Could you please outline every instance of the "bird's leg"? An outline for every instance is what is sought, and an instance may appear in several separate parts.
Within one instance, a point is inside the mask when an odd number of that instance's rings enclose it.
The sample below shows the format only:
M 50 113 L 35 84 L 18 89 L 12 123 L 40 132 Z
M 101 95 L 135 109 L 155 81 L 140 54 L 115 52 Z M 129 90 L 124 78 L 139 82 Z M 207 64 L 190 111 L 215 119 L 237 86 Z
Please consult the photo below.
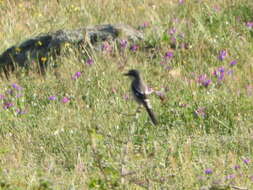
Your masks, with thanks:
M 125 114 L 123 115 L 130 116 L 135 116 L 135 118 L 138 118 L 139 114 L 141 111 L 142 106 L 140 105 L 139 105 L 136 110 L 135 113 Z M 122 113 L 121 112 L 121 114 L 122 114 Z
M 141 105 L 139 105 L 136 110 L 136 114 L 141 112 Z
M 135 117 L 137 120 L 141 111 L 142 106 L 140 105 L 138 105 L 138 106 L 135 113 Z

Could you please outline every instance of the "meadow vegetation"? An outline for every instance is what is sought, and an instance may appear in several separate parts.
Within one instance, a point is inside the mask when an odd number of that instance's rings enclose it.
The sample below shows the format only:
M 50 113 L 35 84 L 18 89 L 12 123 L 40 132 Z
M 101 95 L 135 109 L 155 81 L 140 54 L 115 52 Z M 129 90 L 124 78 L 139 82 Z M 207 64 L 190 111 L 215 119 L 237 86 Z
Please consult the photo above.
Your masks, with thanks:
M 0 52 L 33 36 L 63 28 L 72 29 L 90 25 L 110 23 L 124 23 L 138 28 L 145 33 L 145 40 L 133 47 L 125 46 L 120 49 L 112 44 L 102 52 L 93 52 L 88 59 L 74 49 L 56 59 L 57 68 L 49 67 L 46 76 L 42 76 L 32 71 L 28 73 L 20 67 L 12 74 L 10 80 L 1 79 L 0 88 L 0 190 L 44 190 L 57 189 L 61 190 L 94 189 L 198 189 L 206 190 L 237 189 L 253 189 L 253 31 L 253 0 L 225 0 L 221 1 L 205 0 L 126 0 L 77 0 L 73 1 L 63 0 L 29 0 L 25 1 L 11 0 L 0 0 Z M 132 68 L 140 70 L 146 82 L 155 92 L 149 96 L 159 121 L 159 125 L 154 127 L 144 110 L 136 116 L 134 115 L 137 105 L 132 99 L 129 91 L 130 81 L 122 75 Z

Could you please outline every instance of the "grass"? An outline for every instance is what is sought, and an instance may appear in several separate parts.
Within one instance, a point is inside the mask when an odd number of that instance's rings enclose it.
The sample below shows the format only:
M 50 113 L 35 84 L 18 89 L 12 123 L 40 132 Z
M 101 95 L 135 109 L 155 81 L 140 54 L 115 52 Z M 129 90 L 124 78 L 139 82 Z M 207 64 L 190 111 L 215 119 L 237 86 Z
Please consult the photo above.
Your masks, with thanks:
M 234 189 L 251 189 L 253 185 L 253 142 L 252 138 L 253 90 L 253 69 L 252 65 L 253 31 L 246 23 L 253 21 L 253 4 L 251 0 L 197 1 L 186 1 L 181 4 L 176 1 L 161 0 L 157 1 L 122 1 L 110 0 L 83 1 L 79 0 L 71 2 L 66 0 L 54 1 L 9 1 L 1 0 L 0 5 L 0 39 L 1 43 L 0 52 L 12 45 L 39 34 L 64 28 L 76 28 L 89 25 L 108 23 L 125 23 L 137 27 L 148 21 L 148 26 L 143 29 L 146 39 L 136 52 L 126 49 L 124 57 L 117 49 L 112 52 L 92 53 L 94 64 L 88 65 L 80 53 L 73 51 L 56 59 L 57 67 L 57 76 L 54 69 L 50 67 L 45 78 L 32 71 L 27 75 L 22 69 L 18 69 L 9 80 L 1 79 L 0 92 L 5 98 L 1 98 L 0 121 L 0 189 L 6 190 L 95 189 Z M 138 116 L 132 116 L 137 106 L 132 100 L 129 91 L 130 81 L 121 75 L 131 68 L 139 69 L 148 85 L 166 96 L 162 102 L 155 94 L 149 96 L 160 123 L 157 127 L 153 127 L 144 109 Z M 170 49 L 174 37 L 178 45 L 182 44 L 188 48 Z M 81 76 L 75 80 L 70 79 L 75 73 L 81 71 Z M 218 56 L 223 49 L 227 54 L 222 61 Z M 143 51 L 143 46 L 152 45 L 153 51 Z M 168 51 L 174 53 L 172 58 L 163 58 Z M 238 61 L 233 67 L 229 64 L 234 60 Z M 224 73 L 218 70 L 222 67 L 226 68 Z M 56 100 L 50 100 L 49 96 L 55 96 Z M 172 29 L 176 29 L 175 33 L 168 34 Z M 204 86 L 209 78 L 211 82 Z M 216 69 L 218 77 L 213 74 Z

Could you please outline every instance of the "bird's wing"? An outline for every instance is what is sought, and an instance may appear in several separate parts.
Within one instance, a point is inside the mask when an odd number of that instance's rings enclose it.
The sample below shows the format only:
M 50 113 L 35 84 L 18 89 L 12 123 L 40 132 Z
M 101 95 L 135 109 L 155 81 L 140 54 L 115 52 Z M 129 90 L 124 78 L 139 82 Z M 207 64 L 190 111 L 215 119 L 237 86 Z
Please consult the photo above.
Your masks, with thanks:
M 147 99 L 146 90 L 146 88 L 144 84 L 141 84 L 133 83 L 132 87 L 133 91 L 133 92 L 136 96 L 137 97 L 144 100 Z

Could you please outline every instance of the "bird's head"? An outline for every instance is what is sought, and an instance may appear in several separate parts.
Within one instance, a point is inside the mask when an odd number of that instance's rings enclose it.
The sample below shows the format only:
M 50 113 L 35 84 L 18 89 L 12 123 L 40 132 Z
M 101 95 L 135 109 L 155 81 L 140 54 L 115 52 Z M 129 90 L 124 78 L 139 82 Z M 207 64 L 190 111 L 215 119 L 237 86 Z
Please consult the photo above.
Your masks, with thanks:
M 123 75 L 128 76 L 136 78 L 139 78 L 140 76 L 140 74 L 138 70 L 133 69 L 131 70 L 130 70 L 126 73 Z

